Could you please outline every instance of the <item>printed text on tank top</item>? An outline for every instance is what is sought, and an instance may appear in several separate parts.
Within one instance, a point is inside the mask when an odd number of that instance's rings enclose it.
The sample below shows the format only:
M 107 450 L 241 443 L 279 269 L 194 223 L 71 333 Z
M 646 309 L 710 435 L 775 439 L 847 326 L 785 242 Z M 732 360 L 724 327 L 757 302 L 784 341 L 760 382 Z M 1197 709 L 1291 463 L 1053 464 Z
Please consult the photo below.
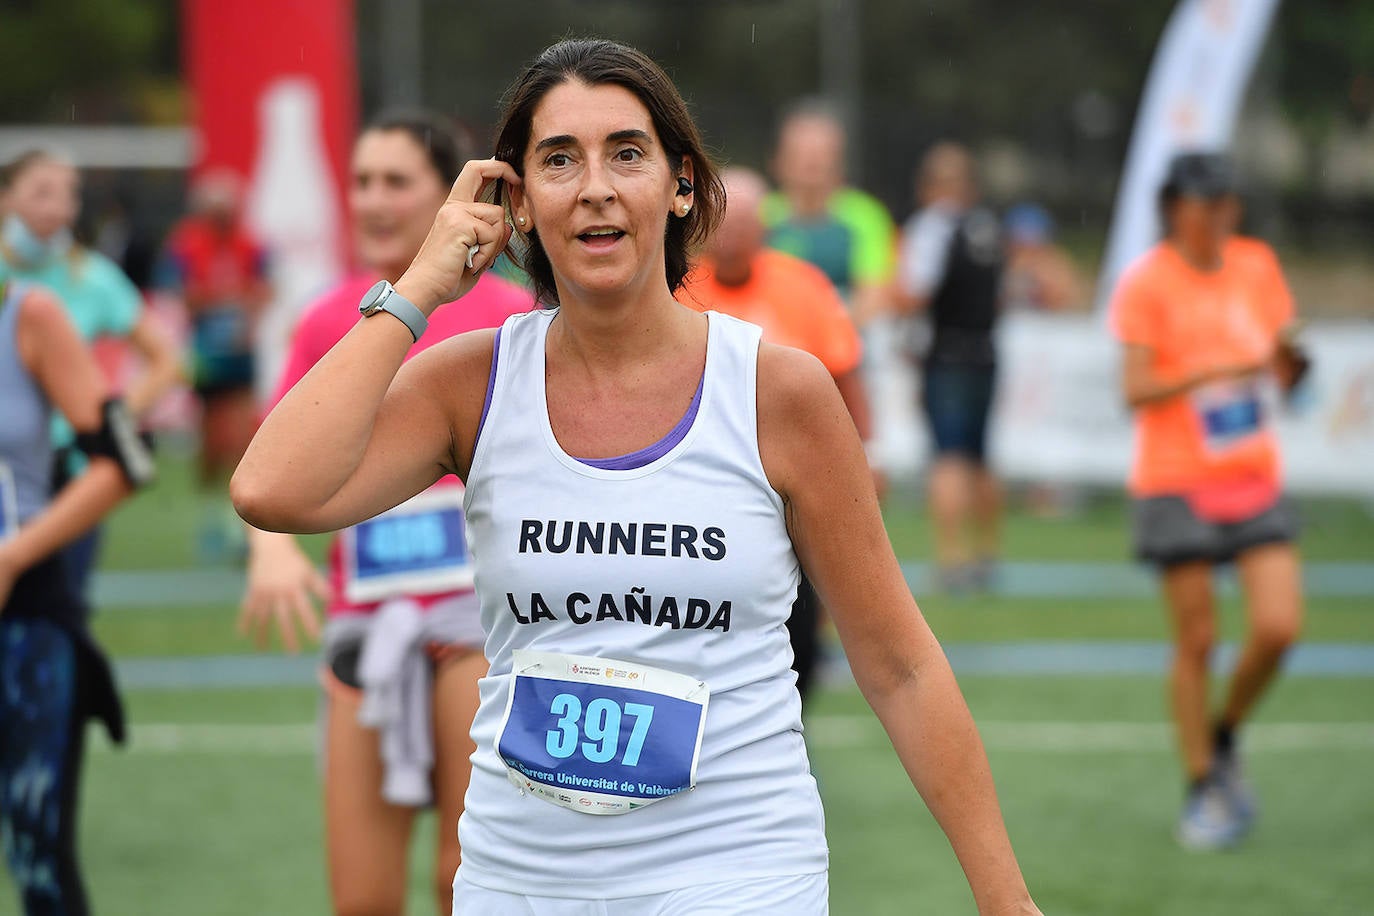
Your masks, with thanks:
M 552 804 L 588 814 L 625 814 L 694 788 L 710 690 L 703 681 L 665 670 L 616 659 L 516 650 L 514 680 L 495 747 L 514 786 Z M 606 555 L 723 558 L 726 551 L 724 530 L 669 523 L 521 519 L 519 553 Z M 561 611 L 577 626 L 613 620 L 674 628 L 730 629 L 731 601 L 725 600 L 714 607 L 709 599 L 664 597 L 657 602 L 640 587 L 622 595 L 575 592 L 566 596 Z M 700 409 L 707 372 L 704 367 L 690 406 L 671 430 L 652 445 L 606 459 L 575 458 L 581 465 L 605 472 L 639 471 L 664 458 L 688 437 Z M 519 625 L 559 619 L 541 592 L 532 592 L 526 601 L 507 591 L 506 604 Z M 560 450 L 545 403 L 544 417 L 550 442 Z
M 615 888 L 626 895 L 687 886 L 721 873 L 802 874 L 825 869 L 825 845 L 819 803 L 805 754 L 785 626 L 796 590 L 798 564 L 786 531 L 783 502 L 766 478 L 757 444 L 756 378 L 759 328 L 709 312 L 704 380 L 678 361 L 678 373 L 655 388 L 661 405 L 678 400 L 678 414 L 632 424 L 651 435 L 597 438 L 595 425 L 555 442 L 545 396 L 569 393 L 565 378 L 543 385 L 549 315 L 513 318 L 503 327 L 488 416 L 474 446 L 466 506 L 490 668 L 471 730 L 476 745 L 469 802 L 459 829 L 464 848 L 463 877 L 481 886 L 566 897 L 606 897 L 605 852 L 616 849 Z M 660 454 L 621 470 L 589 465 L 573 455 L 605 456 L 636 450 L 676 424 L 686 430 Z M 695 386 L 701 402 L 692 423 L 678 423 Z M 612 827 L 583 814 L 632 814 Z M 554 422 L 561 420 L 565 400 L 555 402 Z

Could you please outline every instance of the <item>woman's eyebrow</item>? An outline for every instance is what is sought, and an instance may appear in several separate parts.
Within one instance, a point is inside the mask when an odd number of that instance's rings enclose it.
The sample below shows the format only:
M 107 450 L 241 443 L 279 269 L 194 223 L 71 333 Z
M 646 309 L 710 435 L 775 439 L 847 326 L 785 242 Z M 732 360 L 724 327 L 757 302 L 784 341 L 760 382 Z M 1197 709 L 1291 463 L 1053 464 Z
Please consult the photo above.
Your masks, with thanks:
M 548 137 L 538 142 L 535 148 L 535 152 L 551 147 L 570 145 L 576 143 L 575 139 L 572 135 L 562 134 Z
M 613 132 L 606 137 L 607 141 L 612 142 L 618 142 L 626 140 L 639 140 L 647 143 L 653 140 L 646 131 L 638 129 L 625 129 Z

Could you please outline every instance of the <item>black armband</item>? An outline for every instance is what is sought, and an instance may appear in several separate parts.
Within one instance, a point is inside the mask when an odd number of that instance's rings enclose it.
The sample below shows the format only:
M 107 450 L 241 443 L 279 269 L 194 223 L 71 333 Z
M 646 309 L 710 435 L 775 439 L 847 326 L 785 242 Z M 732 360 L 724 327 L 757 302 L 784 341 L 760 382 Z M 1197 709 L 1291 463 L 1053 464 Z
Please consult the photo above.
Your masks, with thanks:
M 102 404 L 102 423 L 97 432 L 77 432 L 76 446 L 89 457 L 106 457 L 115 461 L 129 484 L 135 488 L 141 488 L 151 483 L 156 477 L 156 467 L 150 444 L 140 434 L 132 417 L 122 399 L 112 398 Z

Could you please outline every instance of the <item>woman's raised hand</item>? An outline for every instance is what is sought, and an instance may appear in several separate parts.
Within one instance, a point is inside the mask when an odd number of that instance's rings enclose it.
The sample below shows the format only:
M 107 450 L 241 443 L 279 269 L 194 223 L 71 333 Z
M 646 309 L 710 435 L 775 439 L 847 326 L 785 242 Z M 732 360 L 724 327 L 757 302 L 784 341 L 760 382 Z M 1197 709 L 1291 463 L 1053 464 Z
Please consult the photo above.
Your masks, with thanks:
M 509 163 L 494 159 L 469 161 L 463 168 L 419 252 L 396 285 L 397 291 L 428 315 L 442 304 L 459 298 L 470 290 L 485 269 L 491 266 L 504 248 L 512 230 L 505 220 L 504 209 L 499 205 L 483 202 L 477 199 L 492 181 L 503 180 L 510 184 L 520 184 L 521 180 Z

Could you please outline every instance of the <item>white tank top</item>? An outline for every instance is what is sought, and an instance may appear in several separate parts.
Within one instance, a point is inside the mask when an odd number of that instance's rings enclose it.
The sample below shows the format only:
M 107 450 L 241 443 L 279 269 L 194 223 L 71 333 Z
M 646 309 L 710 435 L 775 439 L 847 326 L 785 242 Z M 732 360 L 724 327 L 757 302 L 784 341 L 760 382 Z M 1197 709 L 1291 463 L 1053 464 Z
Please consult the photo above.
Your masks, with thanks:
M 659 893 L 707 882 L 816 873 L 828 867 L 822 809 L 802 738 L 801 711 L 786 626 L 800 570 L 785 526 L 783 502 L 766 479 L 758 447 L 755 386 L 760 328 L 711 311 L 706 362 L 697 414 L 672 448 L 634 469 L 601 469 L 564 453 L 549 424 L 545 387 L 545 340 L 556 310 L 511 317 L 498 334 L 492 385 L 468 479 L 465 504 L 490 670 L 480 683 L 481 702 L 471 730 L 477 749 L 460 829 L 463 879 L 473 884 L 512 893 L 581 898 L 604 898 Z M 512 653 L 520 649 L 630 661 L 698 678 L 711 689 L 694 789 L 620 816 L 599 817 L 551 804 L 513 786 L 495 746 L 512 685 Z

